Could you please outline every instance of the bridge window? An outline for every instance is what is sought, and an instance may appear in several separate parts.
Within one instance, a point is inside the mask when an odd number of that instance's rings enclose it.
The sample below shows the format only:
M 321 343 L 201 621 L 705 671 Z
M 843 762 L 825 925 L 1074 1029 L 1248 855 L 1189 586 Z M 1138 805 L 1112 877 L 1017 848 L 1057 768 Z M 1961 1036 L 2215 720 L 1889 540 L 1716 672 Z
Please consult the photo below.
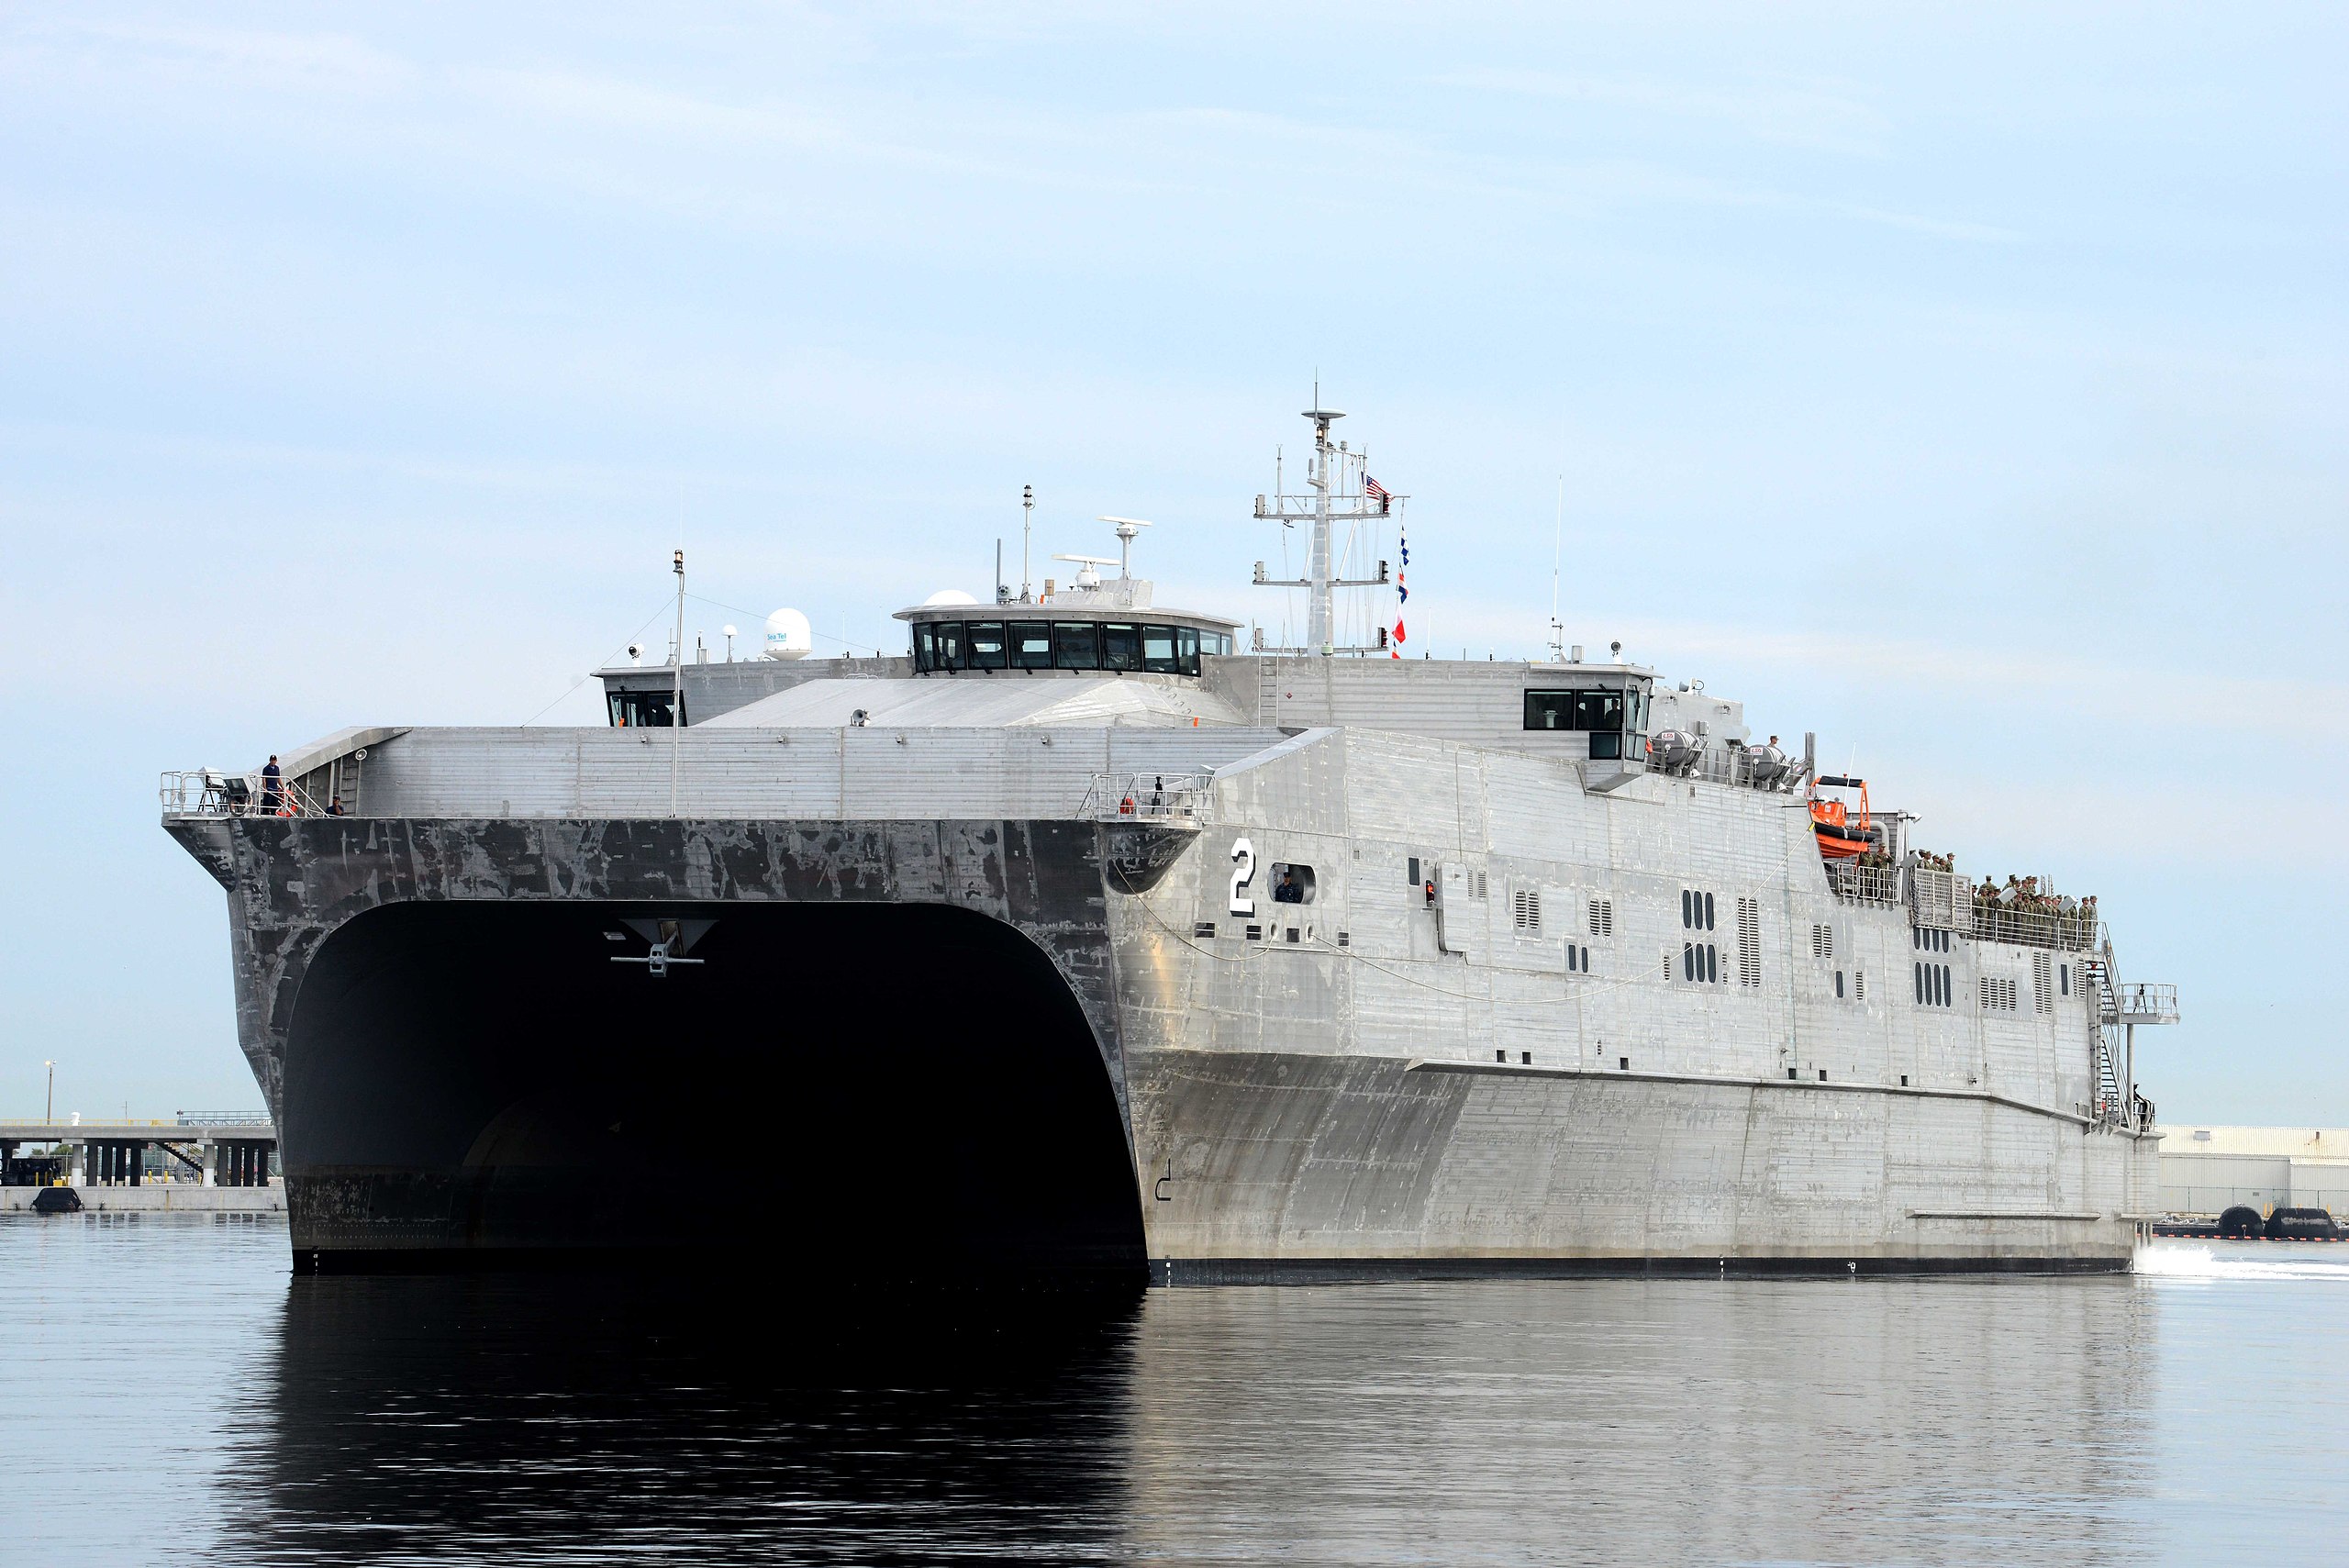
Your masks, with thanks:
M 611 691 L 607 697 L 612 727 L 675 727 L 677 720 L 674 708 L 675 695 L 671 691 Z
M 963 625 L 957 622 L 938 622 L 934 626 L 938 668 L 948 671 L 961 671 L 966 667 L 966 643 Z
M 1140 672 L 1197 676 L 1201 652 L 1230 653 L 1233 643 L 1230 634 L 1163 624 L 1072 622 L 923 621 L 912 627 L 912 659 L 917 673 L 1049 669 Z
M 1141 640 L 1138 628 L 1131 624 L 1105 623 L 1101 628 L 1102 668 L 1115 671 L 1135 671 L 1141 668 Z
M 1617 760 L 1640 754 L 1638 742 L 1643 734 L 1646 716 L 1647 693 L 1618 689 L 1584 689 L 1576 690 L 1529 690 L 1524 693 L 1523 728 L 1529 731 L 1575 732 L 1589 734 L 1588 753 L 1594 760 Z
M 1645 694 L 1614 689 L 1585 689 L 1577 690 L 1529 690 L 1524 693 L 1524 729 L 1619 733 L 1641 728 L 1645 717 Z
M 1010 666 L 1025 670 L 1041 670 L 1052 667 L 1052 628 L 1048 623 L 1015 622 L 1010 625 L 1008 633 Z
M 1174 628 L 1165 626 L 1147 625 L 1141 628 L 1141 667 L 1148 672 L 1166 673 L 1181 673 L 1175 647 Z

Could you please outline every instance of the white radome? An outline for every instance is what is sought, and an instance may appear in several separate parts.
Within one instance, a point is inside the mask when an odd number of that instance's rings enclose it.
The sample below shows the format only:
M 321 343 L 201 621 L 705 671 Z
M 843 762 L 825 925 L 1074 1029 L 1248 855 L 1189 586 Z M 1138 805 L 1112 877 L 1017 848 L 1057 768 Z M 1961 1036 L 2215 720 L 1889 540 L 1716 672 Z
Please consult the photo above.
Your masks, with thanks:
M 812 651 L 812 628 L 807 617 L 797 610 L 786 607 L 778 609 L 766 618 L 764 632 L 764 657 L 777 660 L 797 660 L 807 656 Z
M 972 606 L 979 602 L 972 595 L 960 590 L 948 588 L 940 590 L 924 600 L 924 607 Z

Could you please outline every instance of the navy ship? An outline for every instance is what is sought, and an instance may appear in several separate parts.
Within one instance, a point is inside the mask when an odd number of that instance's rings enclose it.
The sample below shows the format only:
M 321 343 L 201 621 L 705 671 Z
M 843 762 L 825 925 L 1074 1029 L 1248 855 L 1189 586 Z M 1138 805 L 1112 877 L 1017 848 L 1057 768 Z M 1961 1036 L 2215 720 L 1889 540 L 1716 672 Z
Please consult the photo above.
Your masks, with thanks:
M 1306 530 L 1302 575 L 1253 578 L 1307 602 L 1302 639 L 1242 637 L 1242 618 L 1164 606 L 1130 565 L 1141 520 L 1115 518 L 1119 558 L 1069 557 L 1075 576 L 907 607 L 902 653 L 814 658 L 797 617 L 778 616 L 767 657 L 687 658 L 682 612 L 668 659 L 602 671 L 609 724 L 600 728 L 355 726 L 284 753 L 279 773 L 174 773 L 163 780 L 164 826 L 227 890 L 239 1040 L 279 1128 L 296 1265 L 328 1271 L 718 1253 L 827 1278 L 1158 1284 L 1500 1274 L 2126 1269 L 2157 1191 L 2153 1107 L 2132 1082 L 2134 1026 L 2175 1021 L 2175 988 L 2124 981 L 2099 912 L 2031 884 L 1981 886 L 1854 778 L 1819 774 L 1815 748 L 1759 743 L 1740 702 L 1560 641 L 1540 661 L 1404 658 L 1403 507 L 1317 407 L 1304 488 L 1257 496 L 1256 517 Z

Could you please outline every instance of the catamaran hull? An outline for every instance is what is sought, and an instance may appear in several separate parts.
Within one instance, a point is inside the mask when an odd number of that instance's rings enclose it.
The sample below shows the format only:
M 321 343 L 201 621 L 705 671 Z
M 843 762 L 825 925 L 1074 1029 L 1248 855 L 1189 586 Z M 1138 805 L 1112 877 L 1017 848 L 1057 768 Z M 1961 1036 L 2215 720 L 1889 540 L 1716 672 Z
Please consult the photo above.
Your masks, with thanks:
M 1219 876 L 1220 854 L 1173 832 L 1066 821 L 307 820 L 178 821 L 172 829 L 228 889 L 241 1040 L 281 1130 L 296 1266 L 322 1271 L 697 1254 L 826 1279 L 1107 1284 L 1441 1275 L 2126 1269 L 2151 1171 L 2151 1142 L 1989 1093 L 1638 1072 L 1559 1059 L 1554 1036 L 1485 1017 L 1474 1061 L 1432 1031 L 1430 1056 L 1364 1040 L 1359 998 L 1322 982 L 1283 981 L 1287 1009 L 1218 986 L 1214 942 L 1178 941 L 1138 903 L 1165 875 Z M 708 923 L 665 975 L 650 973 L 642 922 Z M 1212 1020 L 1239 1006 L 1279 1040 L 1217 1043 Z M 1341 974 L 1347 955 L 1329 949 L 1308 962 Z
M 1164 1283 L 1239 1283 L 1409 1276 L 2118 1271 L 2128 1268 L 2135 1241 L 2129 1187 L 2138 1168 L 2135 1141 L 1996 1103 L 1872 1089 L 1289 1055 L 1165 1052 L 1136 1055 L 1129 1066 L 1139 1146 L 1157 1151 L 1147 1206 L 1152 1279 Z

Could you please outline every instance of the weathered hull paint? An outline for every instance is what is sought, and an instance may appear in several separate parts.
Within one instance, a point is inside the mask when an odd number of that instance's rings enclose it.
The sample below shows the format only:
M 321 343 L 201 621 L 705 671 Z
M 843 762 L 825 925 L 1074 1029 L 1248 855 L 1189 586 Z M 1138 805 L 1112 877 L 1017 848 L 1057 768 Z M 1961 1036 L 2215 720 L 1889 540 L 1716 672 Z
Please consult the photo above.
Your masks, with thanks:
M 1481 1069 L 1311 1056 L 1152 1051 L 1128 1060 L 1137 1147 L 1163 1153 L 1145 1173 L 1152 1277 L 1209 1280 L 1501 1273 L 1708 1273 L 1722 1267 L 1816 1273 L 2126 1269 L 2133 1248 L 2128 1194 L 2134 1140 L 2029 1110 L 1973 1098 L 1754 1081 L 1738 1083 Z
M 1359 759 L 1305 737 L 1219 786 L 1216 826 L 1176 835 L 1065 819 L 836 821 L 392 817 L 173 821 L 171 830 L 228 889 L 240 1043 L 283 1132 L 295 1251 L 345 1265 L 671 1249 L 702 1236 L 643 1175 L 520 1152 L 529 1139 L 439 1135 L 430 1157 L 328 1158 L 355 1129 L 316 1123 L 286 1085 L 305 985 L 325 945 L 360 916 L 401 906 L 571 906 L 705 916 L 766 906 L 957 908 L 1014 931 L 1047 962 L 1097 1058 L 1152 1281 L 1313 1280 L 1403 1274 L 2125 1269 L 2152 1184 L 2152 1143 L 2067 1113 L 2069 1015 L 2024 1028 L 1894 1013 L 1909 927 L 1895 911 L 1851 913 L 1798 883 L 1804 824 L 1772 800 L 1728 798 L 1694 818 L 1731 848 L 1678 845 L 1656 789 L 1587 797 L 1522 760 L 1401 743 Z M 1668 985 L 1677 932 L 1640 922 L 1686 880 L 1782 888 L 1765 912 L 1771 982 L 1746 992 Z M 1248 835 L 1264 861 L 1319 859 L 1319 902 L 1307 909 L 1260 905 L 1264 940 L 1245 943 L 1224 906 L 1230 845 Z M 1871 967 L 1879 994 L 1842 1010 L 1793 978 L 1803 924 L 1816 917 Z M 1503 896 L 1431 911 L 1399 873 L 1406 851 L 1469 862 Z M 1508 888 L 1542 878 L 1553 905 L 1543 948 L 1504 924 Z M 1585 895 L 1609 898 L 1620 932 L 1582 933 Z M 1616 973 L 1562 972 L 1558 932 Z M 919 951 L 885 980 L 919 995 Z M 983 998 L 1020 1017 L 1041 992 Z M 1375 828 L 1347 818 L 1366 798 L 1384 810 Z M 882 1258 L 896 1216 L 873 1212 Z M 938 1150 L 909 1146 L 906 1161 L 925 1170 Z M 973 998 L 938 996 L 941 1021 Z

